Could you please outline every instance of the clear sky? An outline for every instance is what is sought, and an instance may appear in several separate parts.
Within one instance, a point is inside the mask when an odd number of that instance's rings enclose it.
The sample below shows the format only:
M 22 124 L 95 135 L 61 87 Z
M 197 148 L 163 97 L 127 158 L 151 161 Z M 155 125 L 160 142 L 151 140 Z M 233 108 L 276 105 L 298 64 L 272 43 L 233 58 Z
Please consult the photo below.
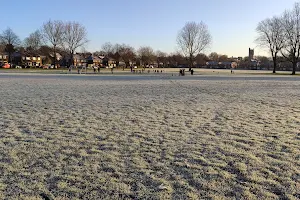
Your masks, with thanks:
M 259 49 L 254 42 L 256 35 L 255 29 L 258 22 L 268 17 L 281 14 L 286 9 L 291 9 L 296 0 L 107 0 L 20 0 L 16 1 L 0 0 L 1 6 L 0 31 L 10 27 L 22 40 L 32 32 L 41 27 L 44 22 L 50 19 L 54 20 L 73 21 L 77 21 L 83 24 L 88 30 L 88 38 L 90 41 L 86 47 L 87 50 L 92 51 L 100 50 L 102 44 L 106 42 L 130 44 L 136 48 L 140 46 L 150 46 L 156 50 L 160 50 L 170 53 L 176 51 L 176 39 L 178 32 L 184 25 L 188 21 L 203 22 L 207 24 L 213 39 L 213 43 L 206 53 L 214 51 L 220 54 L 226 54 L 229 56 L 246 56 L 248 53 L 248 47 L 255 48 L 255 55 L 265 55 L 268 53 Z

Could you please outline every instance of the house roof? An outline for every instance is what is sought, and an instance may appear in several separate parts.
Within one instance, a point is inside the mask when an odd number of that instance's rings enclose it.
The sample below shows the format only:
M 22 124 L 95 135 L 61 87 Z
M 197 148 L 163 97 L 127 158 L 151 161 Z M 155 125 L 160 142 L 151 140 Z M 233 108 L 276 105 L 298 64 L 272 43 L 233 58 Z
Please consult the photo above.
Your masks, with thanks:
M 103 59 L 98 58 L 100 57 L 94 56 L 89 56 L 85 58 L 87 59 L 86 60 L 100 61 Z
M 73 59 L 80 60 L 85 58 L 81 55 L 79 54 L 74 54 L 73 57 Z
M 56 53 L 56 58 L 62 58 L 62 56 L 58 53 Z M 48 54 L 52 57 L 54 57 L 54 54 L 52 53 Z
M 99 58 L 100 57 L 94 56 L 93 55 L 93 60 L 99 61 L 103 60 Z
M 12 57 L 19 57 L 23 56 L 34 57 L 40 57 L 40 55 L 36 53 L 27 52 L 25 51 L 26 52 L 21 52 L 17 51 L 17 52 L 12 53 Z
M 219 62 L 220 65 L 231 65 L 232 63 L 233 62 L 225 61 L 223 62 Z
M 208 65 L 218 65 L 218 62 L 214 61 L 209 61 L 205 63 Z

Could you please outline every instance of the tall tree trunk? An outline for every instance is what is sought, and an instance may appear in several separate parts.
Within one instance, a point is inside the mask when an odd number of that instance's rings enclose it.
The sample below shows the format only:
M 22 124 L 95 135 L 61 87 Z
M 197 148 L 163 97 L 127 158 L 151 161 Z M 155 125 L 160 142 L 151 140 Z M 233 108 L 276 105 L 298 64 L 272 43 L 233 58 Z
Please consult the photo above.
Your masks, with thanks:
M 8 52 L 8 61 L 10 64 L 11 69 L 12 68 L 11 65 L 12 65 L 11 52 Z
M 292 75 L 295 75 L 296 73 L 296 71 L 297 61 L 294 61 L 293 64 Z
M 54 45 L 54 69 L 56 66 L 56 45 Z
M 190 60 L 189 58 L 190 62 L 189 71 L 191 71 L 191 69 L 193 66 L 193 56 L 194 55 L 190 54 Z
M 73 67 L 74 63 L 74 53 L 75 52 L 71 51 L 70 59 L 71 59 L 70 65 L 72 65 Z
M 273 58 L 273 73 L 276 73 L 277 62 L 277 58 L 276 54 Z

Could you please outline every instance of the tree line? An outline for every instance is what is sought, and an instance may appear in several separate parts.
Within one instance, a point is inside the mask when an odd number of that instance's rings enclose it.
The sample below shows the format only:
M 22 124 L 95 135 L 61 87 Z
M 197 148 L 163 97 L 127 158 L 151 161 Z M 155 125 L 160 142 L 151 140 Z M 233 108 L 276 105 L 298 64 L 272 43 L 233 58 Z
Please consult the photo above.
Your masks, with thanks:
M 76 50 L 80 47 L 84 46 L 88 42 L 87 37 L 87 32 L 84 26 L 77 22 L 65 22 L 58 20 L 53 21 L 49 20 L 43 24 L 41 28 L 32 33 L 22 41 L 20 39 L 13 31 L 11 28 L 8 28 L 0 34 L 0 39 L 1 51 L 4 51 L 8 53 L 8 58 L 10 63 L 12 60 L 12 54 L 17 51 L 22 50 L 26 50 L 32 53 L 39 53 L 47 51 L 53 55 L 53 63 L 56 64 L 56 54 L 58 49 L 66 53 L 72 58 Z
M 297 64 L 299 62 L 300 52 L 300 3 L 295 3 L 292 9 L 286 10 L 279 16 L 275 16 L 262 20 L 257 26 L 256 30 L 258 34 L 256 41 L 260 46 L 266 48 L 270 53 L 272 57 L 273 61 L 273 73 L 276 73 L 277 68 L 278 64 L 278 59 L 280 55 L 285 58 L 285 60 L 292 64 L 292 72 L 293 76 L 296 72 Z
M 127 67 L 132 62 L 142 65 L 149 65 L 155 62 L 164 66 L 171 66 L 185 65 L 191 67 L 205 65 L 207 61 L 216 61 L 218 62 L 235 61 L 226 55 L 220 55 L 214 52 L 207 55 L 203 52 L 210 47 L 212 38 L 207 26 L 202 20 L 200 23 L 192 22 L 187 22 L 183 28 L 179 30 L 177 37 L 177 43 L 178 51 L 170 54 L 160 51 L 156 51 L 149 46 L 143 46 L 137 49 L 127 44 L 113 44 L 109 42 L 104 43 L 99 51 L 93 52 L 82 52 L 88 55 L 100 56 L 103 55 L 113 58 L 118 66 L 121 61 L 125 62 Z M 13 52 L 23 50 L 43 55 L 51 54 L 52 58 L 51 63 L 57 64 L 56 52 L 69 57 L 69 65 L 73 65 L 74 61 L 73 57 L 75 52 L 78 52 L 78 48 L 83 48 L 88 42 L 86 28 L 81 24 L 77 22 L 65 22 L 58 20 L 49 20 L 42 25 L 39 29 L 32 33 L 22 41 L 9 27 L 0 34 L 0 51 L 4 51 L 8 53 L 10 63 Z M 277 68 L 278 60 L 282 60 L 280 56 L 293 63 L 293 75 L 295 73 L 300 54 L 300 6 L 297 2 L 292 10 L 287 10 L 280 16 L 276 16 L 264 20 L 259 23 L 257 27 L 258 36 L 256 42 L 263 47 L 267 47 L 271 54 L 274 63 L 273 72 L 275 73 Z
M 109 41 L 102 45 L 101 50 L 92 53 L 84 52 L 82 53 L 98 56 L 103 55 L 108 56 L 116 60 L 117 66 L 121 60 L 127 64 L 128 66 L 131 61 L 137 62 L 137 64 L 146 65 L 156 62 L 165 66 L 167 64 L 172 65 L 185 64 L 191 67 L 194 65 L 196 60 L 203 65 L 209 58 L 201 52 L 208 47 L 211 41 L 211 37 L 208 31 L 207 26 L 203 23 L 187 22 L 178 35 L 177 42 L 180 50 L 178 52 L 169 54 L 161 51 L 155 51 L 149 46 L 143 46 L 137 49 L 127 44 L 111 44 Z M 68 64 L 73 66 L 74 62 L 73 55 L 79 48 L 83 48 L 88 41 L 86 28 L 81 24 L 77 22 L 65 22 L 58 20 L 50 20 L 42 24 L 40 28 L 32 33 L 22 41 L 12 29 L 8 28 L 0 34 L 0 52 L 8 52 L 8 59 L 11 64 L 12 62 L 12 54 L 17 51 L 24 51 L 36 54 L 51 54 L 52 59 L 51 62 L 55 65 L 57 61 L 56 57 L 57 53 L 67 55 L 71 62 Z

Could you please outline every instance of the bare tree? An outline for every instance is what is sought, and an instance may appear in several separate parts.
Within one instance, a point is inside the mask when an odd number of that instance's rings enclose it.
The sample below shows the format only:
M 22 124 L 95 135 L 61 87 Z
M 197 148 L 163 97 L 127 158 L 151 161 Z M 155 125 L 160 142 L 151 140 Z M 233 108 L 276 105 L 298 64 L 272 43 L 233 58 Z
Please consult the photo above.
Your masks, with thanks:
M 169 65 L 173 67 L 178 67 L 180 65 L 185 65 L 187 64 L 186 60 L 184 56 L 178 52 L 177 52 L 170 54 L 167 58 Z
M 136 57 L 135 53 L 135 49 L 132 47 L 128 45 L 122 44 L 119 50 L 119 55 L 120 53 L 121 58 L 125 63 L 126 67 L 130 66 L 130 62 L 132 62 Z
M 198 53 L 200 53 L 208 47 L 211 43 L 211 36 L 207 27 L 203 22 L 198 23 L 194 22 L 189 22 L 185 24 L 185 25 L 180 31 L 177 37 L 177 43 L 182 52 L 189 60 L 190 68 L 193 68 L 194 58 Z
M 207 61 L 209 61 L 208 55 L 207 57 L 204 53 L 199 53 L 201 54 L 197 54 L 195 58 L 197 64 L 201 66 L 205 66 Z
M 116 61 L 116 65 L 118 68 L 119 64 L 121 57 L 120 53 L 121 47 L 121 45 L 119 44 L 115 44 L 114 46 L 113 44 L 112 51 L 112 56 L 115 60 Z
M 229 60 L 227 55 L 219 55 L 218 57 L 218 61 L 221 62 L 227 62 Z
M 150 63 L 154 61 L 154 59 L 155 55 L 153 49 L 150 47 L 146 46 L 144 47 L 140 47 L 138 50 L 138 54 L 141 61 L 142 61 L 142 65 L 147 65 L 152 64 Z
M 208 58 L 212 61 L 216 61 L 216 63 L 219 59 L 219 57 L 218 53 L 215 52 L 211 52 L 208 57 L 210 57 Z
M 13 31 L 11 28 L 6 28 L 8 29 L 4 30 L 0 36 L 0 42 L 5 48 L 5 50 L 8 54 L 9 60 L 11 64 L 12 59 L 11 54 L 15 51 L 15 47 L 21 44 L 21 42 L 19 38 Z
M 53 46 L 53 50 L 54 56 L 53 54 L 54 60 L 54 65 L 56 65 L 56 59 L 57 61 L 56 54 L 56 49 L 57 47 L 62 45 L 63 40 L 64 36 L 64 25 L 62 21 L 57 21 L 59 20 L 53 21 L 49 20 L 49 21 L 43 24 L 42 31 L 44 39 Z
M 74 65 L 74 63 L 73 56 L 77 48 L 82 47 L 88 42 L 87 37 L 87 32 L 84 26 L 80 24 L 77 22 L 66 22 L 68 23 L 64 24 L 63 44 L 63 45 L 65 49 L 70 55 L 71 64 L 70 62 L 69 65 Z
M 284 46 L 284 29 L 281 22 L 281 19 L 277 17 L 274 17 L 270 19 L 269 18 L 264 20 L 260 22 L 259 23 L 256 29 L 258 36 L 256 40 L 256 41 L 260 46 L 268 48 L 271 54 L 273 61 L 273 73 L 276 73 L 277 63 L 277 58 L 278 54 L 282 49 Z
M 293 67 L 292 72 L 293 76 L 296 72 L 297 63 L 298 63 L 300 55 L 300 5 L 299 3 L 295 3 L 293 10 L 289 11 L 285 11 L 282 18 L 282 24 L 281 22 L 284 32 L 284 38 L 285 40 L 284 47 L 281 52 L 284 57 L 290 62 L 291 62 Z
M 166 53 L 159 50 L 155 52 L 156 56 L 157 62 L 159 67 L 162 62 L 162 67 L 164 67 L 166 65 L 167 61 L 167 55 Z
M 113 45 L 109 42 L 107 42 L 103 44 L 101 48 L 102 50 L 105 54 L 105 56 L 108 56 L 112 54 L 113 52 Z
M 25 39 L 24 41 L 25 47 L 33 49 L 35 51 L 36 51 L 42 46 L 43 42 L 43 37 L 40 31 L 38 30 L 32 33 L 26 38 Z
M 105 52 L 103 51 L 95 51 L 94 53 L 93 51 L 93 56 L 99 56 L 97 57 L 105 55 Z

